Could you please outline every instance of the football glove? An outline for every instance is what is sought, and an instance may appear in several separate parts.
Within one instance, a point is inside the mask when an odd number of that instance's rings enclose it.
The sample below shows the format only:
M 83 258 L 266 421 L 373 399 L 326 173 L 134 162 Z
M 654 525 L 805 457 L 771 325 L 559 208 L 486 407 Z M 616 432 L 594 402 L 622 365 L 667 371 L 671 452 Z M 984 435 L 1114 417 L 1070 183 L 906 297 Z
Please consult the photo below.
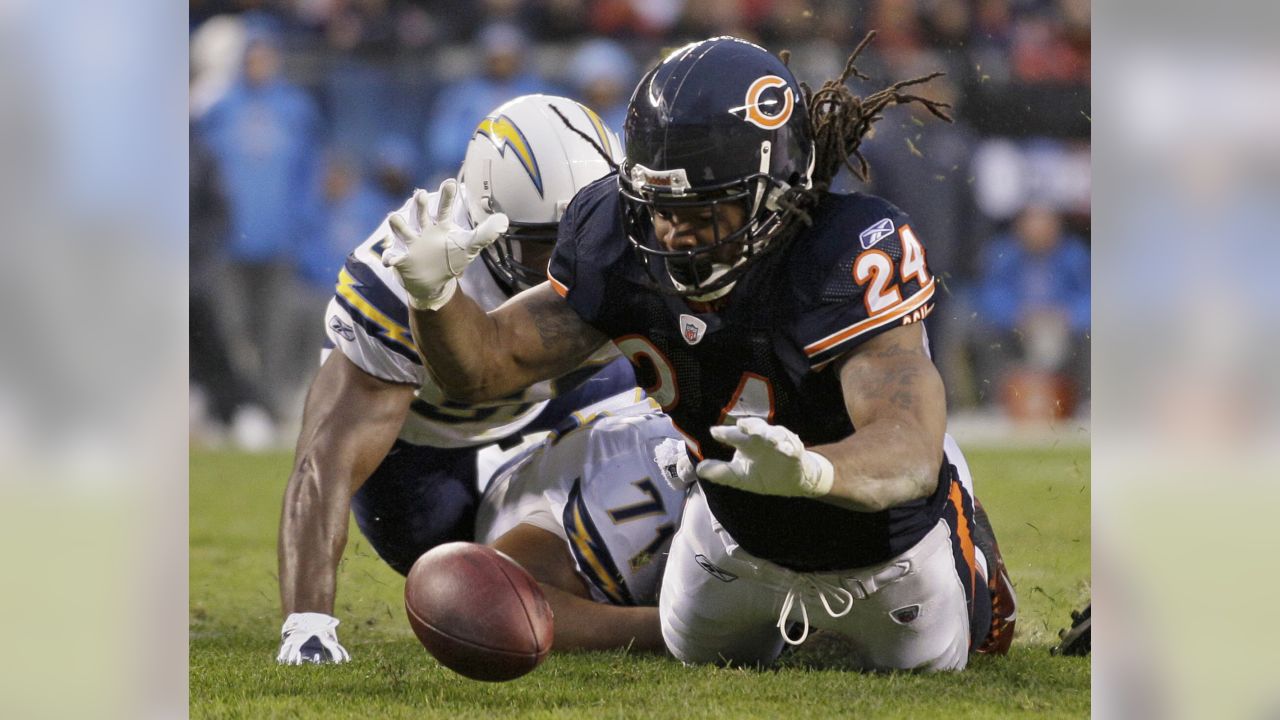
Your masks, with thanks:
M 676 438 L 664 438 L 654 449 L 654 459 L 660 469 L 667 484 L 677 491 L 683 491 L 696 480 L 696 476 L 693 465 L 689 458 L 684 441 Z
M 407 292 L 411 307 L 420 310 L 438 310 L 450 301 L 457 287 L 457 279 L 481 251 L 508 229 L 508 219 L 505 214 L 497 213 L 487 218 L 474 229 L 461 228 L 453 219 L 454 205 L 458 198 L 458 185 L 455 179 L 444 180 L 439 189 L 438 209 L 434 219 L 428 212 L 429 193 L 417 190 L 415 196 L 419 228 L 411 228 L 405 218 L 393 213 L 388 220 L 393 233 L 392 245 L 381 255 L 384 265 L 393 268 Z
M 297 665 L 305 663 L 342 663 L 351 660 L 348 651 L 337 641 L 336 630 L 339 620 L 324 613 L 291 613 L 285 621 L 281 632 L 282 640 L 277 659 L 277 663 Z
M 705 460 L 697 464 L 696 474 L 704 480 L 759 494 L 804 497 L 820 497 L 830 493 L 835 471 L 827 458 L 806 449 L 797 435 L 785 427 L 772 425 L 757 416 L 739 419 L 735 426 L 715 426 L 709 431 L 714 439 L 737 449 L 731 461 Z

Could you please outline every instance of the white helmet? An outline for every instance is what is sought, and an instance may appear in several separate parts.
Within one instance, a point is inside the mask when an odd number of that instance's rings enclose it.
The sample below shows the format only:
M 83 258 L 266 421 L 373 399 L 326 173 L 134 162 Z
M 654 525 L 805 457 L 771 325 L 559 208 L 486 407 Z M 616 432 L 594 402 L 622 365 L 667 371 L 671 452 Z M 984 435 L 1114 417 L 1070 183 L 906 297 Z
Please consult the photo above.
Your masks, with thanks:
M 459 176 L 472 224 L 478 224 L 493 213 L 504 212 L 510 220 L 509 230 L 483 252 L 484 260 L 492 273 L 511 293 L 543 282 L 558 223 L 572 197 L 583 187 L 613 171 L 620 156 L 620 142 L 592 109 L 564 97 L 537 94 L 521 96 L 498 107 L 479 123 L 469 143 Z M 582 134 L 566 127 L 565 120 Z M 563 121 L 552 108 L 564 116 Z

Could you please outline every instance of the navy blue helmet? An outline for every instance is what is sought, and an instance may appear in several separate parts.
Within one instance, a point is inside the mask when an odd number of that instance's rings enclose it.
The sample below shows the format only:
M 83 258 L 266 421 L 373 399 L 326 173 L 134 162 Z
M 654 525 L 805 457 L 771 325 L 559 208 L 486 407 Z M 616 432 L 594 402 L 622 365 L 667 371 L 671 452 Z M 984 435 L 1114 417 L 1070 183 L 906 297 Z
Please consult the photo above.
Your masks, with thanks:
M 677 293 L 700 301 L 725 295 L 747 267 L 791 219 L 790 203 L 777 203 L 788 191 L 811 188 L 814 153 L 812 131 L 801 87 L 781 60 L 761 47 L 733 37 L 719 37 L 687 45 L 671 54 L 641 80 L 630 101 L 625 123 L 626 151 L 619 179 L 628 236 L 656 280 L 664 269 Z M 692 249 L 668 250 L 658 243 L 653 232 L 652 213 L 711 210 L 726 204 L 739 204 L 747 211 L 745 224 L 721 236 L 717 225 L 714 244 Z M 731 242 L 737 250 L 734 262 L 712 261 L 727 255 L 716 250 Z

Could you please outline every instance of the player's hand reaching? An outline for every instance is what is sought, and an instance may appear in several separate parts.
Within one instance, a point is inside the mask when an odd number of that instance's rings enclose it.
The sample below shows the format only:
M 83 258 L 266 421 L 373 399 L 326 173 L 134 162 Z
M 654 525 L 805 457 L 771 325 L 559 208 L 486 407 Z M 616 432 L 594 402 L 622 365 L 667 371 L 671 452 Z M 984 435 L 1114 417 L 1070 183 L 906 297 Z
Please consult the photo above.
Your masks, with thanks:
M 383 264 L 395 270 L 409 296 L 409 304 L 417 310 L 438 310 L 450 300 L 457 287 L 457 278 L 482 250 L 508 229 L 508 217 L 500 213 L 490 216 L 474 229 L 461 228 L 453 219 L 454 205 L 458 198 L 458 183 L 451 178 L 442 183 L 439 190 L 438 210 L 434 219 L 428 212 L 428 193 L 420 189 L 414 195 L 419 227 L 413 229 L 400 214 L 393 214 L 388 221 L 395 237 L 392 244 L 382 255 Z
M 719 426 L 711 428 L 710 433 L 714 439 L 737 449 L 731 461 L 705 460 L 697 464 L 696 474 L 704 480 L 759 494 L 807 497 L 820 497 L 829 493 L 833 484 L 834 470 L 829 460 L 819 454 L 806 450 L 799 437 L 785 427 L 772 425 L 757 416 L 740 419 L 735 426 Z
M 277 658 L 277 663 L 296 665 L 306 663 L 322 664 L 327 663 L 342 663 L 351 660 L 348 651 L 338 642 L 336 631 L 339 620 L 324 613 L 291 613 L 283 624 L 281 645 Z

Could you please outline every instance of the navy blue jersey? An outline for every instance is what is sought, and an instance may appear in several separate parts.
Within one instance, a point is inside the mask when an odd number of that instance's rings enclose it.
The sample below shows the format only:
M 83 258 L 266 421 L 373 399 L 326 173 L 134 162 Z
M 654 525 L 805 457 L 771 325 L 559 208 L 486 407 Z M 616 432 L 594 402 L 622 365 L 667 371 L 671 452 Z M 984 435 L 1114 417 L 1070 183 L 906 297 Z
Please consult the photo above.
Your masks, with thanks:
M 709 428 L 754 415 L 793 430 L 809 446 L 839 441 L 854 432 L 833 362 L 867 339 L 904 323 L 919 322 L 932 311 L 935 282 L 925 263 L 924 250 L 904 214 L 885 200 L 865 194 L 827 194 L 813 214 L 814 225 L 786 246 L 759 259 L 738 282 L 725 305 L 714 313 L 696 313 L 677 296 L 658 291 L 623 232 L 616 176 L 608 176 L 579 192 L 565 214 L 549 272 L 552 284 L 585 321 L 608 335 L 635 366 L 640 383 L 664 407 L 697 457 L 730 459 L 733 449 L 710 438 Z M 907 550 L 937 523 L 952 470 L 944 462 L 935 494 L 880 513 L 858 513 L 816 500 L 759 495 L 711 483 L 701 483 L 713 514 L 747 552 L 802 572 L 874 565 Z

